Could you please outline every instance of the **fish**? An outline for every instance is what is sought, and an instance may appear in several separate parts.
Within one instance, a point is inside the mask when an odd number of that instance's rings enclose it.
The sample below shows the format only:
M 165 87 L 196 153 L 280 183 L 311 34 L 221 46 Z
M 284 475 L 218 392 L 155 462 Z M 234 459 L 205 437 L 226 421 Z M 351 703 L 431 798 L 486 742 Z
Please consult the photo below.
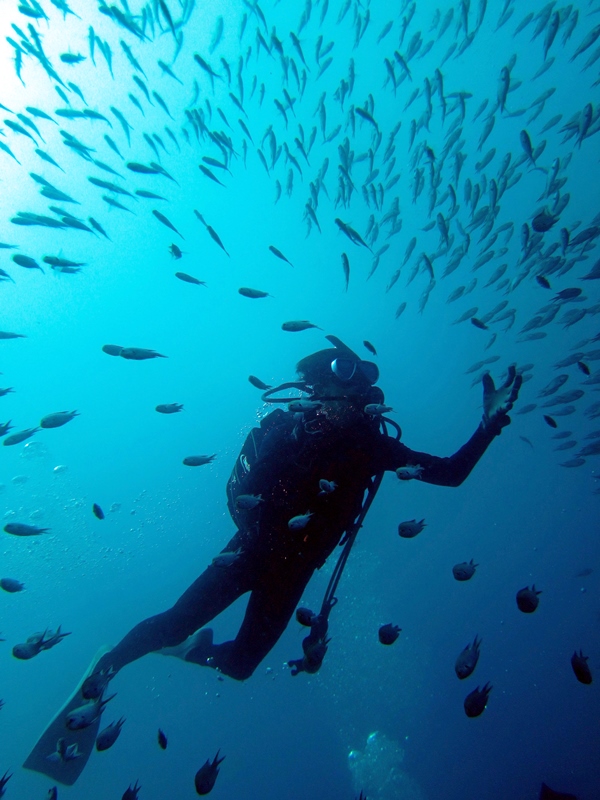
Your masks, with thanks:
M 291 530 L 301 530 L 305 528 L 313 515 L 313 512 L 308 511 L 304 514 L 297 515 L 291 518 L 288 522 L 288 528 Z
M 5 340 L 21 338 L 27 338 L 25 335 L 12 332 L 4 331 L 0 331 L 0 340 Z
M 365 405 L 363 409 L 364 413 L 371 416 L 380 416 L 388 412 L 394 411 L 392 407 L 379 403 L 370 403 Z
M 79 412 L 75 411 L 70 412 L 66 411 L 58 412 L 43 417 L 40 423 L 40 428 L 45 429 L 61 427 L 79 415 Z
M 96 518 L 100 520 L 104 520 L 105 516 L 105 515 L 101 507 L 97 503 L 93 503 L 92 510 L 93 513 Z
M 470 580 L 475 573 L 476 569 L 479 565 L 474 563 L 473 558 L 468 562 L 462 562 L 453 566 L 452 571 L 455 580 L 462 582 Z
M 346 291 L 348 291 L 350 276 L 350 266 L 349 259 L 346 253 L 342 253 L 341 257 L 344 276 L 345 282 L 345 287 Z
M 402 629 L 399 626 L 389 623 L 380 627 L 378 631 L 378 636 L 380 643 L 388 646 L 392 644 L 397 640 Z
M 118 201 L 112 197 L 108 195 L 102 195 L 102 199 L 110 206 L 125 211 L 132 213 L 131 209 L 127 208 Z M 81 223 L 77 225 L 73 225 L 73 227 L 82 227 L 83 229 L 87 229 L 87 227 Z
M 235 502 L 236 508 L 244 510 L 250 510 L 256 507 L 264 501 L 261 495 L 241 494 L 236 497 Z
M 93 218 L 88 216 L 88 220 L 94 229 L 96 230 L 107 239 L 111 239 L 102 227 L 99 222 L 98 222 Z
M 95 749 L 100 752 L 108 749 L 113 746 L 119 736 L 121 729 L 125 722 L 125 718 L 121 718 L 118 720 L 111 723 L 98 734 L 95 741 Z
M 517 607 L 524 613 L 533 613 L 537 608 L 539 604 L 539 596 L 542 592 L 536 589 L 534 584 L 532 587 L 526 587 L 518 591 L 516 597 Z
M 123 176 L 111 167 L 103 162 L 102 162 L 97 159 L 92 159 L 92 163 L 99 168 L 105 171 L 115 175 L 118 177 L 122 178 Z
M 371 248 L 369 246 L 355 230 L 346 223 L 345 223 L 340 219 L 336 217 L 335 223 L 338 227 L 354 244 L 361 245 L 365 247 L 372 252 Z
M 183 404 L 173 403 L 168 404 L 160 404 L 155 407 L 156 411 L 163 414 L 170 414 L 177 413 L 183 410 L 184 407 Z
M 197 772 L 194 779 L 195 786 L 197 794 L 204 795 L 208 794 L 214 786 L 219 773 L 219 766 L 225 758 L 225 756 L 219 758 L 220 749 L 212 761 L 208 759 Z
M 42 651 L 51 649 L 63 640 L 67 636 L 72 634 L 69 632 L 61 633 L 61 626 L 55 631 L 49 631 L 48 629 L 42 633 L 35 634 L 29 637 L 25 643 L 15 645 L 12 649 L 12 656 L 20 660 L 29 660 L 37 655 Z
M 23 591 L 25 588 L 25 584 L 15 579 L 9 578 L 2 578 L 0 581 L 0 588 L 9 593 L 15 593 Z
M 140 163 L 134 162 L 127 162 L 126 165 L 127 169 L 140 174 L 148 174 L 152 175 L 156 174 L 160 174 L 160 170 L 152 166 L 148 166 Z
M 213 54 L 216 49 L 221 41 L 223 35 L 224 27 L 224 20 L 222 15 L 218 15 L 215 26 L 209 47 L 209 53 Z
M 96 670 L 84 680 L 81 686 L 81 694 L 84 699 L 91 700 L 91 699 L 98 700 L 103 694 L 110 681 L 116 673 L 111 666 L 107 669 Z
M 459 655 L 455 663 L 455 671 L 457 676 L 460 680 L 464 680 L 472 674 L 477 665 L 480 653 L 480 647 L 482 640 L 476 635 L 472 644 L 468 644 Z
M 268 250 L 274 255 L 281 260 L 289 264 L 293 267 L 294 265 L 289 260 L 279 249 L 272 245 L 269 245 Z
M 573 671 L 577 679 L 580 683 L 588 685 L 592 683 L 592 676 L 591 671 L 587 663 L 589 657 L 583 655 L 582 650 L 580 650 L 578 655 L 576 650 L 571 658 L 571 663 Z
M 166 114 L 173 120 L 174 119 L 165 101 L 157 92 L 153 90 L 152 95 L 157 103 Z
M 286 322 L 282 324 L 282 330 L 289 332 L 300 332 L 308 329 L 315 328 L 321 330 L 323 330 L 318 326 L 306 320 L 298 320 Z
M 166 750 L 167 746 L 167 738 L 164 732 L 159 728 L 158 730 L 157 739 L 159 746 L 162 750 Z
M 104 137 L 105 140 L 109 146 L 113 151 L 117 155 L 122 159 L 123 159 L 123 157 L 118 148 L 116 144 L 113 140 L 109 135 L 105 134 Z
M 87 58 L 81 54 L 64 53 L 59 55 L 60 60 L 64 63 L 71 65 L 79 64 Z
M 28 428 L 6 437 L 3 441 L 3 446 L 13 446 L 22 442 L 30 438 L 41 429 L 38 427 L 34 428 Z M 26 535 L 24 534 L 16 534 L 19 535 Z M 6 531 L 6 525 L 5 528 Z
M 4 796 L 6 785 L 12 776 L 12 773 L 8 773 L 8 769 L 1 778 L 0 776 L 0 797 Z M 3 706 L 3 700 L 2 703 Z
M 210 78 L 213 91 L 214 93 L 214 80 L 215 78 L 223 80 L 222 76 L 215 72 L 205 60 L 196 52 L 193 57 L 196 62 L 204 72 L 208 74 Z
M 206 156 L 202 156 L 202 160 L 210 166 L 213 166 L 217 168 L 226 170 L 226 171 L 230 172 L 228 165 L 219 161 L 219 160 Z
M 152 210 L 152 214 L 164 225 L 172 230 L 176 233 L 183 239 L 184 239 L 183 235 L 179 232 L 175 226 L 169 221 L 167 217 L 157 210 Z
M 151 199 L 162 200 L 166 201 L 166 198 L 150 191 L 144 190 L 135 190 L 135 194 L 140 197 L 147 199 Z
M 102 347 L 102 351 L 109 355 L 114 356 L 120 356 L 123 347 L 120 346 L 107 344 Z
M 488 681 L 480 690 L 479 686 L 467 695 L 464 702 L 464 707 L 466 715 L 471 718 L 480 716 L 486 708 L 489 695 L 493 687 Z
M 572 62 L 580 55 L 593 45 L 600 35 L 600 25 L 597 25 L 589 31 L 569 60 Z
M 37 269 L 43 272 L 42 267 L 31 257 L 21 254 L 14 254 L 11 258 L 13 262 L 22 267 L 28 269 Z
M 335 482 L 324 479 L 319 479 L 319 487 L 320 491 L 318 493 L 319 496 L 324 496 L 330 494 L 336 490 L 337 486 Z
M 216 453 L 210 456 L 206 455 L 198 455 L 185 457 L 183 460 L 183 464 L 187 466 L 200 466 L 208 464 L 212 462 L 216 456 Z
M 118 355 L 128 360 L 138 360 L 136 361 L 158 358 L 166 358 L 168 357 L 154 350 L 136 347 L 124 347 L 119 350 Z
M 55 751 L 47 755 L 46 758 L 49 762 L 64 764 L 81 757 L 83 755 L 79 752 L 78 743 L 73 743 L 69 746 L 65 737 L 61 737 L 57 740 Z M 57 798 L 57 791 L 50 790 L 48 797 L 51 798 Z
M 129 92 L 128 97 L 129 99 L 132 103 L 142 114 L 145 118 L 145 113 L 143 108 L 140 102 L 137 98 L 136 96 Z
M 563 373 L 550 381 L 539 393 L 538 391 L 538 397 L 546 397 L 554 394 L 567 382 L 569 378 L 568 374 Z
M 121 125 L 123 129 L 127 139 L 129 146 L 131 143 L 130 131 L 134 129 L 128 122 L 122 113 L 114 106 L 110 106 L 110 110 L 117 119 Z
M 550 214 L 547 209 L 545 209 L 535 216 L 532 221 L 532 228 L 538 232 L 548 232 L 558 221 L 560 217 Z
M 270 297 L 269 293 L 263 291 L 245 287 L 241 287 L 243 288 L 238 289 L 238 293 L 243 296 L 248 298 L 255 299 Z
M 424 518 L 419 521 L 414 519 L 402 522 L 398 526 L 398 533 L 401 538 L 413 538 L 423 531 L 426 526 Z
M 199 168 L 203 174 L 214 182 L 221 186 L 226 188 L 224 184 L 216 177 L 212 171 L 202 164 L 199 167 Z
M 0 148 L 10 156 L 20 165 L 21 163 L 16 157 L 12 151 L 9 146 L 2 142 L 0 142 Z
M 196 215 L 204 225 L 206 229 L 210 236 L 213 240 L 223 251 L 229 257 L 230 255 L 226 249 L 222 241 L 219 236 L 213 228 L 205 222 L 201 215 L 195 209 L 194 212 Z
M 70 711 L 65 718 L 65 724 L 68 729 L 73 731 L 82 730 L 91 726 L 102 714 L 109 701 L 113 699 L 116 695 L 114 694 L 105 699 L 99 698 L 86 703 Z
M 146 76 L 145 72 L 133 54 L 129 46 L 122 40 L 120 40 L 120 44 L 128 60 L 135 70 Z
M 141 789 L 141 785 L 139 785 L 137 779 L 133 786 L 130 784 L 122 796 L 122 800 L 138 800 L 138 793 Z M 161 0 L 159 0 L 160 4 Z
M 594 441 L 589 444 L 585 445 L 581 449 L 577 454 L 578 457 L 586 457 L 592 455 L 600 455 L 600 441 Z
M 154 106 L 150 96 L 149 90 L 143 80 L 136 75 L 132 75 L 132 79 L 136 84 L 140 90 L 144 95 L 147 101 L 150 105 Z
M 175 275 L 181 281 L 197 285 L 201 285 L 206 286 L 206 282 L 200 280 L 195 277 L 183 272 L 176 272 Z
M 35 138 L 24 128 L 20 125 L 9 119 L 4 119 L 4 123 L 12 130 L 16 133 L 23 135 L 32 140 L 37 147 L 37 142 Z
M 14 523 L 7 523 L 3 528 L 5 532 L 12 535 L 24 537 L 25 536 L 29 536 L 40 535 L 51 530 L 50 528 L 44 528 L 24 523 L 12 522 Z

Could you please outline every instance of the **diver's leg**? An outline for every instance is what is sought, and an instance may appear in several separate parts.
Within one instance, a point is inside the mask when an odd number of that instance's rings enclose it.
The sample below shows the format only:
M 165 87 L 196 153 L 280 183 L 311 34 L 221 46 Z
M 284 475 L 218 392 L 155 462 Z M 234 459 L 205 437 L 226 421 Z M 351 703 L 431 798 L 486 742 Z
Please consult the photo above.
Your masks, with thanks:
M 25 767 L 45 774 L 54 779 L 69 785 L 75 782 L 90 757 L 99 727 L 101 715 L 89 726 L 81 730 L 72 731 L 65 725 L 68 714 L 90 701 L 89 697 L 98 697 L 83 691 L 89 681 L 97 688 L 104 680 L 104 684 L 123 666 L 150 652 L 181 642 L 222 611 L 242 594 L 250 590 L 253 586 L 251 560 L 242 553 L 230 568 L 220 568 L 212 565 L 191 585 L 170 610 L 146 620 L 138 625 L 113 649 L 96 658 L 73 694 L 48 725 L 25 762 Z M 76 748 L 77 756 L 67 761 L 49 761 L 48 757 L 61 739 Z M 234 551 L 243 544 L 243 537 L 239 532 L 226 546 L 225 551 Z
M 296 573 L 286 569 L 277 573 L 271 571 L 262 574 L 253 586 L 243 622 L 235 640 L 212 646 L 209 658 L 206 658 L 206 648 L 197 662 L 216 668 L 238 681 L 249 677 L 274 646 L 286 628 L 314 571 L 304 568 Z M 187 660 L 194 660 L 192 651 L 186 656 Z
M 178 645 L 224 610 L 243 594 L 252 588 L 252 584 L 249 566 L 243 552 L 237 561 L 229 567 L 218 567 L 211 564 L 185 592 L 169 610 L 149 618 L 136 625 L 111 651 L 104 655 L 98 665 L 98 669 L 105 669 L 111 666 L 115 671 L 151 652 Z M 226 551 L 230 552 L 241 545 L 237 534 L 226 547 Z

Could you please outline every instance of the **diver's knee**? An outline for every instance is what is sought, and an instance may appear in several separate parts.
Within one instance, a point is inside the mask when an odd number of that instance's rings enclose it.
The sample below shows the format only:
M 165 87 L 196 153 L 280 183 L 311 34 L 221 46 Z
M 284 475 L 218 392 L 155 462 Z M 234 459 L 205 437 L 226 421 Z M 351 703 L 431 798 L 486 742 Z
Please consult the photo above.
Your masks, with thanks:
M 207 665 L 211 666 L 229 677 L 239 681 L 244 681 L 251 677 L 260 662 L 255 663 L 254 661 L 241 659 L 235 655 L 233 642 L 226 642 L 219 645 L 215 645 L 212 651 L 210 660 Z
M 218 669 L 226 675 L 236 680 L 241 681 L 249 679 L 253 674 L 256 668 L 256 665 L 234 664 L 228 664 L 223 666 L 219 666 Z

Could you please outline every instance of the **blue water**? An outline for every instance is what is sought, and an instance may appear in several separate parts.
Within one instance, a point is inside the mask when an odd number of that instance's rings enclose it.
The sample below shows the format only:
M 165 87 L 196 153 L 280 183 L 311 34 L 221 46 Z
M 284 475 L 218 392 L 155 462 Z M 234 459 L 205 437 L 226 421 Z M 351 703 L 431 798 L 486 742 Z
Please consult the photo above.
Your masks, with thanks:
M 529 366 L 512 421 L 460 489 L 439 488 L 386 476 L 344 572 L 330 626 L 332 641 L 320 673 L 291 679 L 286 661 L 300 656 L 303 632 L 294 621 L 253 677 L 242 684 L 170 658 L 150 655 L 119 673 L 105 720 L 128 719 L 113 749 L 93 756 L 74 788 L 59 787 L 59 797 L 109 800 L 139 779 L 143 800 L 195 797 L 193 774 L 218 748 L 225 755 L 214 798 L 316 800 L 356 797 L 362 788 L 370 800 L 534 799 L 542 781 L 585 800 L 600 798 L 598 669 L 600 665 L 597 454 L 577 467 L 565 467 L 599 426 L 590 408 L 599 395 L 575 364 L 556 371 L 554 364 L 575 351 L 596 376 L 598 282 L 582 279 L 597 261 L 596 234 L 583 246 L 560 248 L 560 228 L 575 236 L 598 221 L 598 80 L 597 41 L 573 60 L 577 48 L 600 21 L 597 1 L 558 8 L 560 27 L 547 55 L 555 62 L 538 78 L 551 14 L 536 3 L 471 3 L 466 31 L 458 3 L 448 30 L 436 39 L 451 4 L 352 2 L 342 21 L 340 0 L 315 2 L 305 28 L 298 30 L 312 4 L 263 1 L 266 30 L 249 2 L 168 3 L 174 21 L 190 12 L 176 60 L 174 38 L 164 20 L 141 41 L 85 0 L 71 0 L 72 16 L 43 0 L 47 20 L 27 18 L 12 1 L 0 5 L 0 102 L 4 121 L 32 106 L 51 114 L 59 124 L 32 117 L 46 143 L 1 126 L 10 154 L 0 151 L 0 241 L 19 247 L 0 251 L 0 266 L 15 280 L 1 282 L 1 328 L 27 337 L 0 341 L 2 386 L 15 389 L 0 400 L 0 418 L 22 431 L 53 411 L 78 409 L 80 415 L 62 428 L 47 430 L 1 453 L 1 518 L 50 527 L 44 536 L 18 539 L 2 532 L 1 574 L 25 582 L 25 592 L 1 595 L 0 772 L 13 771 L 5 796 L 42 799 L 52 783 L 19 768 L 42 729 L 74 687 L 100 645 L 117 642 L 136 622 L 170 606 L 227 542 L 234 529 L 226 507 L 225 484 L 246 434 L 267 411 L 248 374 L 274 385 L 294 378 L 297 360 L 327 345 L 323 334 L 334 334 L 362 354 L 364 338 L 375 344 L 383 391 L 409 447 L 442 456 L 455 452 L 476 429 L 482 413 L 480 370 L 465 374 L 476 361 L 499 356 L 488 368 L 499 382 L 510 363 Z M 31 40 L 31 22 L 57 75 L 81 88 L 88 105 L 111 121 L 59 118 L 54 111 L 65 107 L 39 61 L 25 51 L 20 82 L 13 69 L 13 22 Z M 521 163 L 521 179 L 498 198 L 495 223 L 484 241 L 465 193 L 466 179 L 481 186 L 480 210 L 507 154 L 521 158 L 520 131 L 527 128 L 541 172 Z M 100 222 L 111 241 L 88 232 L 11 224 L 18 211 L 52 216 L 48 204 Z M 197 169 L 202 157 L 224 158 L 206 134 L 198 139 L 184 110 L 200 109 L 206 127 L 232 137 L 231 173 L 213 168 L 221 187 Z M 458 119 L 457 92 L 469 92 L 459 149 L 467 156 L 457 185 L 453 177 L 455 145 L 442 163 L 438 191 L 430 206 L 430 147 L 437 173 L 450 126 Z M 556 416 L 557 432 L 542 419 L 565 405 L 541 410 L 540 390 L 562 372 L 570 377 L 560 392 L 582 388 L 572 415 Z M 546 206 L 550 210 L 568 193 L 571 199 L 529 260 L 524 257 L 521 228 Z M 60 626 L 71 633 L 60 645 L 27 662 L 12 658 L 11 648 L 35 632 Z M 547 337 L 524 342 L 520 331 L 559 290 L 584 290 L 542 329 Z M 270 45 L 272 28 L 301 76 L 303 66 L 288 33 L 298 33 L 309 69 L 302 97 L 290 65 L 287 84 L 280 55 L 257 47 L 257 29 Z M 111 209 L 87 176 L 161 194 L 168 202 L 112 195 L 130 210 Z M 10 259 L 16 251 L 38 260 L 49 254 L 87 263 L 78 274 L 23 269 Z M 144 100 L 118 40 L 125 40 L 174 118 Z M 455 658 L 476 633 L 484 640 L 475 675 L 460 683 L 453 672 Z M 157 161 L 142 133 L 161 136 L 160 162 L 176 181 L 129 172 L 124 163 Z M 494 129 L 478 151 L 486 120 L 497 104 L 499 73 L 515 57 L 506 110 L 496 109 Z M 351 200 L 336 203 L 343 140 L 354 153 Z M 155 349 L 168 357 L 136 362 L 104 354 L 107 343 Z M 471 307 L 479 319 L 505 299 L 516 316 L 481 328 L 458 318 Z M 76 137 L 123 177 L 103 171 L 64 146 L 59 128 Z M 494 687 L 482 717 L 467 719 L 462 700 L 488 680 Z M 379 186 L 400 175 L 378 208 L 361 188 L 370 171 L 370 148 Z M 214 623 L 217 641 L 233 637 L 244 611 L 241 601 Z M 333 223 L 337 216 L 368 240 L 374 252 L 389 244 L 376 269 L 369 249 L 350 242 Z M 533 616 L 519 613 L 514 594 L 533 582 L 543 593 Z M 333 565 L 333 558 L 308 586 L 303 604 L 318 608 Z M 322 231 L 305 219 L 311 188 L 326 157 L 330 162 L 314 209 Z M 46 201 L 29 173 L 41 175 L 80 204 Z M 578 684 L 568 661 L 581 647 L 597 682 Z M 114 80 L 96 44 L 94 67 L 88 47 L 88 26 L 112 50 Z M 495 230 L 512 221 L 515 230 L 499 233 L 492 260 L 474 272 L 473 266 Z M 318 37 L 333 43 L 331 64 L 320 78 L 314 52 Z M 271 160 L 267 126 L 301 165 Z M 450 568 L 473 557 L 480 566 L 471 582 L 456 583 Z M 397 537 L 399 521 L 426 519 L 426 530 L 412 541 Z M 454 251 L 465 242 L 460 226 L 471 234 L 470 248 L 455 272 L 442 277 Z M 432 88 L 431 117 L 409 148 L 411 122 L 427 112 L 426 80 Z M 342 106 L 334 97 L 352 58 L 356 84 Z M 403 632 L 390 649 L 379 645 L 376 629 L 391 621 Z M 406 80 L 394 50 L 405 56 L 418 30 L 424 42 L 409 62 L 411 78 Z M 447 110 L 444 120 L 434 74 L 454 42 L 458 46 L 441 68 Z M 213 464 L 195 469 L 182 465 L 184 456 L 217 453 Z M 281 323 L 301 318 L 320 326 L 297 334 L 281 331 Z M 377 145 L 374 124 L 349 117 L 350 108 L 368 108 L 383 137 Z M 413 235 L 418 242 L 398 281 L 386 292 Z M 237 60 L 242 59 L 245 119 L 228 94 L 240 96 Z M 192 212 L 195 208 L 219 235 L 230 257 L 218 247 Z M 220 74 L 214 86 L 192 57 L 196 51 Z M 401 232 L 381 220 L 398 197 Z M 563 185 L 543 199 L 555 158 Z M 391 172 L 384 158 L 391 130 L 399 123 Z M 452 240 L 446 253 L 435 220 L 443 213 Z M 255 301 L 237 294 L 240 286 L 264 290 L 273 296 Z M 273 99 L 285 104 L 284 87 L 295 100 L 286 124 Z M 110 106 L 120 109 L 133 128 L 130 145 Z M 410 280 L 423 252 L 432 259 L 435 285 L 424 268 Z M 184 413 L 160 416 L 157 403 L 184 403 Z M 554 452 L 562 430 L 572 431 L 573 450 Z M 325 144 L 317 107 L 325 92 L 326 136 L 342 130 Z M 308 141 L 317 127 L 307 165 L 293 139 Z M 80 53 L 87 59 L 72 67 L 58 59 L 63 52 Z M 470 293 L 448 304 L 450 293 L 478 278 Z M 150 211 L 164 213 L 185 239 L 165 228 Z M 199 287 L 174 278 L 178 269 L 207 283 Z M 414 199 L 415 169 L 423 170 L 425 189 Z M 160 73 L 158 59 L 169 63 L 182 84 Z M 219 16 L 224 20 L 222 40 L 209 52 Z M 345 291 L 341 252 L 350 260 L 350 285 Z M 170 739 L 165 753 L 155 744 L 158 726 Z M 141 27 L 143 4 L 131 1 L 128 8 Z M 504 278 L 484 287 L 501 263 L 508 264 Z M 35 146 L 50 154 L 65 172 L 37 157 Z M 586 308 L 582 319 L 567 327 L 563 316 Z M 480 173 L 475 166 L 492 147 L 497 153 Z M 534 100 L 554 88 L 536 119 Z M 370 215 L 381 228 L 376 241 L 368 236 Z M 105 132 L 117 142 L 123 161 L 105 144 Z M 444 194 L 451 183 L 456 194 L 456 215 Z M 173 241 L 185 252 L 178 262 L 167 251 Z M 529 11 L 536 16 L 521 33 L 513 33 Z M 273 257 L 268 245 L 278 247 L 294 266 Z M 74 92 L 65 88 L 74 109 L 86 108 Z M 101 522 L 90 512 L 94 501 L 107 513 Z M 566 44 L 562 41 L 577 11 L 579 20 Z M 397 88 L 387 79 L 386 57 L 393 66 Z M 542 128 L 558 113 L 563 119 L 542 135 Z M 146 117 L 127 98 L 130 91 L 141 101 Z M 539 406 L 528 415 L 515 413 L 530 402 Z M 269 175 L 256 154 L 260 146 L 269 166 Z M 415 7 L 402 42 L 400 29 Z M 221 58 L 232 68 L 231 87 Z

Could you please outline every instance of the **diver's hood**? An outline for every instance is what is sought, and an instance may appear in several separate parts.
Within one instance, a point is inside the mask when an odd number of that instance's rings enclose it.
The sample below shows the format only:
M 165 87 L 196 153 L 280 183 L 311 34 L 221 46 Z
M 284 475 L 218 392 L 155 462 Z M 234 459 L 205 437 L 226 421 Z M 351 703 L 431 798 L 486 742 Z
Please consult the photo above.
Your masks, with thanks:
M 318 351 L 300 361 L 297 368 L 305 379 L 301 381 L 287 382 L 266 390 L 261 397 L 264 402 L 271 403 L 288 403 L 303 399 L 301 396 L 281 398 L 271 396 L 277 393 L 291 389 L 297 389 L 321 400 L 349 400 L 357 395 L 363 397 L 368 395 L 366 402 L 383 402 L 383 392 L 377 387 L 373 386 L 379 376 L 378 370 L 374 362 L 366 362 L 348 346 L 337 337 L 331 334 L 325 337 L 334 347 Z M 369 365 L 372 376 L 368 379 L 362 375 L 357 376 L 357 381 L 349 380 L 346 387 L 340 380 L 340 389 L 347 388 L 346 392 L 341 391 L 339 396 L 315 397 L 312 385 L 318 381 L 317 373 L 325 368 L 329 370 L 332 363 L 339 357 L 345 357 L 353 361 L 358 365 L 364 364 Z M 309 378 L 308 373 L 315 371 L 313 377 Z M 329 377 L 336 377 L 333 371 Z

